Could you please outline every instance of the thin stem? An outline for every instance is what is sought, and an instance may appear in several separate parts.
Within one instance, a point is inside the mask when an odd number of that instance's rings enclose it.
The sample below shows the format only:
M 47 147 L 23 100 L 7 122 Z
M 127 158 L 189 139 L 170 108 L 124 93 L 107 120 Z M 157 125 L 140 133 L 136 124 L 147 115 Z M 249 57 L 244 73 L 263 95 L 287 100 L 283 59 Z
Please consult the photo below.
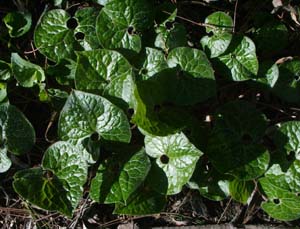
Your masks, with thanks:
M 235 33 L 236 21 L 237 10 L 238 4 L 238 0 L 236 0 L 234 12 L 234 16 L 233 25 L 232 32 Z

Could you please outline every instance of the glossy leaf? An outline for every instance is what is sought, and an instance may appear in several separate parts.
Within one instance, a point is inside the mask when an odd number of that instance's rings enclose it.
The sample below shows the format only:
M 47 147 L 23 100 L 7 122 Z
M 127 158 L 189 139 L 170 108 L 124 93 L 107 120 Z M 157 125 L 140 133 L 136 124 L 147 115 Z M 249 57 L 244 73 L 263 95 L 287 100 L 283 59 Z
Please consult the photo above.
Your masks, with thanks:
M 143 60 L 142 66 L 141 67 L 139 73 L 143 78 L 144 80 L 148 79 L 154 75 L 167 68 L 168 68 L 168 64 L 167 64 L 165 56 L 163 52 L 157 49 L 147 47 L 145 52 L 145 57 Z
M 131 103 L 133 92 L 133 69 L 129 63 L 122 55 L 115 51 L 108 50 L 102 49 L 90 51 L 77 52 L 77 65 L 75 77 L 76 88 L 80 90 L 93 92 L 93 91 L 101 93 L 101 94 L 115 97 L 120 98 L 127 102 L 127 103 Z
M 32 17 L 30 13 L 28 12 L 19 12 L 15 11 L 17 12 L 9 12 L 3 19 L 3 21 L 7 28 L 9 33 L 10 37 L 14 38 L 22 36 L 30 30 L 32 22 Z
M 51 60 L 58 62 L 63 59 L 73 57 L 75 48 L 79 45 L 75 39 L 73 35 L 73 30 L 69 29 L 67 25 L 70 18 L 71 18 L 69 14 L 65 11 L 61 9 L 55 9 L 45 13 L 40 20 L 35 30 L 34 37 L 35 46 L 39 49 L 40 52 L 46 56 Z
M 295 59 L 288 61 L 285 62 L 279 66 L 279 77 L 273 89 L 274 93 L 285 101 L 293 103 L 299 103 L 300 101 L 300 95 L 299 91 L 300 83 L 299 85 L 300 73 L 300 60 L 299 58 L 295 58 Z
M 100 96 L 92 94 L 74 90 L 70 95 L 60 115 L 58 130 L 60 138 L 64 140 L 76 141 L 90 136 L 95 133 L 99 134 L 101 138 L 107 140 L 125 142 L 129 142 L 131 138 L 131 134 L 129 124 L 126 116 L 122 110 L 114 105 L 104 98 Z
M 145 142 L 146 152 L 150 157 L 156 158 L 156 162 L 159 167 L 163 169 L 168 179 L 168 195 L 179 193 L 184 185 L 188 182 L 192 175 L 194 171 L 197 162 L 200 157 L 203 153 L 199 150 L 191 143 L 189 141 L 183 133 L 179 133 L 163 137 L 153 136 L 145 136 Z
M 78 204 L 83 191 L 83 186 L 86 181 L 87 175 L 87 165 L 84 159 L 81 157 L 78 149 L 70 144 L 65 142 L 57 142 L 48 148 L 44 156 L 42 163 L 42 167 L 40 168 L 29 169 L 20 171 L 15 174 L 13 185 L 16 192 L 31 203 L 47 210 L 56 210 L 68 216 L 71 216 Z
M 33 64 L 23 59 L 16 53 L 12 53 L 11 57 L 11 61 L 12 69 L 14 75 L 19 84 L 24 87 L 33 87 L 33 86 L 42 82 L 45 80 L 45 75 L 43 69 L 38 65 Z
M 25 116 L 15 107 L 11 105 L 6 104 L 2 104 L 0 107 L 0 127 L 1 133 L 0 142 L 1 146 L 0 153 L 0 172 L 4 172 L 8 170 L 11 165 L 11 161 L 7 156 L 7 152 L 10 152 L 16 155 L 20 155 L 26 153 L 31 149 L 35 142 L 35 134 L 34 130 L 32 126 Z
M 152 187 L 145 186 L 147 187 L 142 187 L 133 194 L 130 199 L 127 205 L 121 204 L 116 204 L 114 211 L 114 214 L 139 215 L 144 215 L 155 214 L 160 213 L 163 209 L 166 203 L 166 196 L 156 192 L 155 191 L 150 188 Z
M 260 65 L 258 74 L 258 78 L 254 79 L 252 79 L 267 86 L 270 88 L 273 88 L 277 81 L 279 77 L 279 70 L 278 65 L 271 62 L 262 62 Z
M 11 78 L 12 73 L 11 64 L 7 63 L 4 61 L 0 60 L 0 79 L 3 80 L 7 80 Z
M 141 184 L 145 179 L 149 171 L 151 166 L 150 161 L 148 157 L 145 153 L 144 148 L 138 152 L 132 155 L 116 155 L 114 156 L 106 162 L 100 164 L 96 176 L 92 181 L 90 192 L 91 198 L 96 201 L 102 203 L 121 203 L 126 205 L 127 201 L 130 196 Z
M 290 221 L 295 220 L 300 218 L 300 198 L 294 194 L 279 187 L 270 180 L 267 178 L 261 178 L 260 180 L 260 184 L 262 185 L 264 192 L 268 195 L 269 199 L 267 202 L 263 202 L 261 206 L 263 210 L 269 214 L 270 216 L 279 220 Z
M 96 20 L 99 13 L 99 10 L 95 9 L 97 8 L 95 8 L 89 7 L 77 10 L 74 17 L 77 21 L 78 22 L 78 26 L 74 29 L 74 35 L 75 39 L 79 42 L 84 49 L 85 50 L 90 50 L 95 49 L 99 47 L 99 42 L 97 37 L 95 28 L 96 26 Z
M 231 181 L 229 185 L 229 189 L 231 197 L 235 200 L 244 204 L 246 204 L 254 189 L 254 185 L 253 181 L 243 181 L 235 179 L 236 180 Z
M 256 55 L 256 50 L 255 45 L 251 39 L 245 36 L 234 36 L 232 40 L 230 45 L 225 53 L 218 57 L 216 62 L 218 67 L 219 71 L 227 77 L 235 81 L 242 81 L 247 80 L 253 78 L 257 75 L 259 66 L 258 61 Z
M 244 172 L 251 172 L 252 163 L 256 164 L 255 160 L 266 151 L 260 142 L 266 130 L 267 124 L 265 116 L 257 110 L 252 105 L 245 101 L 234 101 L 221 106 L 214 115 L 215 121 L 214 127 L 208 143 L 207 154 L 213 164 L 220 172 L 224 173 L 246 165 Z M 256 172 L 257 168 L 253 169 Z M 237 173 L 240 174 L 241 170 Z
M 212 27 L 208 26 L 206 28 L 206 32 L 208 33 L 213 32 L 214 34 L 223 33 L 228 33 L 232 31 L 233 23 L 233 21 L 231 17 L 225 13 L 220 11 L 218 11 L 211 14 L 205 19 L 205 23 L 211 25 L 212 25 Z
M 205 36 L 200 40 L 201 44 L 204 49 L 209 55 L 212 58 L 218 57 L 226 51 L 230 44 L 232 39 L 232 33 L 231 35 L 233 25 L 233 21 L 231 17 L 223 12 L 215 12 L 211 14 L 206 18 L 205 23 L 214 26 L 212 27 L 207 26 L 206 28 L 206 32 L 209 33 L 213 33 L 213 35 L 209 36 Z
M 12 163 L 10 159 L 9 159 L 7 155 L 7 150 L 5 148 L 3 149 L 4 148 L 0 149 L 0 173 L 4 173 L 5 172 L 10 168 Z
M 203 52 L 199 50 L 186 47 L 174 48 L 169 54 L 167 60 L 170 67 L 180 67 L 181 71 L 178 76 L 173 76 L 175 81 L 177 81 L 174 87 L 176 88 L 173 95 L 173 100 L 176 104 L 181 105 L 186 105 L 193 104 L 204 101 L 209 98 L 215 96 L 215 86 L 214 73 L 210 63 L 206 56 Z
M 98 17 L 97 21 L 96 30 L 98 38 L 100 43 L 104 48 L 113 49 L 124 49 L 131 50 L 137 52 L 141 51 L 141 39 L 139 34 L 144 30 L 148 28 L 152 24 L 153 16 L 153 5 L 152 1 L 143 0 L 141 1 L 137 1 L 131 0 L 127 1 L 111 0 L 106 3 L 104 7 L 101 11 Z

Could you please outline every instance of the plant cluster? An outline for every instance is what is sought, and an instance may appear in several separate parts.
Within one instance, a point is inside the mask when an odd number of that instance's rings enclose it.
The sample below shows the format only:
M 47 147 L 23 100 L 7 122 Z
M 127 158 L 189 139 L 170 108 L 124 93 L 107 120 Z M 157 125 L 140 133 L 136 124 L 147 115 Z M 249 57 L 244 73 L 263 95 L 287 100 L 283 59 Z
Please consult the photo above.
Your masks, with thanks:
M 177 14 L 182 2 L 175 3 L 144 0 L 104 0 L 80 2 L 70 6 L 70 1 L 56 0 L 48 2 L 43 12 L 39 8 L 38 21 L 33 6 L 27 1 L 13 1 L 18 8 L 5 13 L 1 29 L 1 45 L 5 47 L 0 55 L 0 135 L 0 172 L 2 177 L 13 174 L 12 186 L 15 192 L 27 202 L 46 210 L 57 211 L 72 218 L 85 189 L 93 201 L 106 204 L 114 204 L 114 214 L 143 215 L 162 212 L 168 196 L 180 193 L 184 186 L 198 190 L 203 197 L 217 201 L 230 197 L 243 204 L 250 204 L 255 194 L 262 197 L 261 208 L 273 218 L 286 221 L 300 219 L 300 121 L 297 121 L 300 101 L 300 59 L 296 55 L 287 57 L 283 54 L 286 47 L 299 37 L 299 9 L 290 1 L 270 1 L 258 5 L 263 9 L 274 9 L 249 12 L 249 21 L 244 24 L 238 22 L 238 6 L 255 2 L 223 1 L 228 8 L 216 10 L 207 3 L 207 14 L 204 21 L 197 23 Z M 22 113 L 33 97 L 36 111 L 46 105 L 52 116 L 53 141 L 48 139 L 49 129 L 45 130 L 47 140 L 52 143 L 40 146 L 41 161 L 24 169 L 19 169 L 18 164 L 39 145 L 37 136 L 41 130 L 38 124 L 31 124 L 39 114 Z M 28 41 L 33 38 L 32 51 L 24 53 L 22 39 Z M 193 37 L 189 26 L 201 27 L 200 39 Z M 15 98 L 25 92 L 22 104 Z

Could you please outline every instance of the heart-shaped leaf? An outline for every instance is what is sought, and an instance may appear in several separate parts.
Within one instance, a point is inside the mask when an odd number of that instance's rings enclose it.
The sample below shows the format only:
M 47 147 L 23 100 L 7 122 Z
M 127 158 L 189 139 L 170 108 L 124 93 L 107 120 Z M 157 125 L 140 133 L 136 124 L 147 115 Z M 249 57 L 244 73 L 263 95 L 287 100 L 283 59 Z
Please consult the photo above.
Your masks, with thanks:
M 245 36 L 234 36 L 226 52 L 220 56 L 216 58 L 216 64 L 220 72 L 229 78 L 235 81 L 242 81 L 247 80 L 253 78 L 257 75 L 258 71 L 258 66 L 259 68 L 258 61 L 256 55 L 256 50 L 255 45 L 251 39 Z
M 10 37 L 15 38 L 15 37 L 19 37 L 23 35 L 29 31 L 31 27 L 32 21 L 32 17 L 30 13 L 28 12 L 10 12 L 3 18 L 3 22 L 4 22 L 8 30 Z
M 0 155 L 1 153 L 0 168 L 1 166 L 0 172 L 4 172 L 10 168 L 11 162 L 6 155 L 8 151 L 16 155 L 20 155 L 27 152 L 31 149 L 35 142 L 35 132 L 32 126 L 23 113 L 14 106 L 6 104 L 2 104 L 0 107 L 0 121 L 1 135 L 0 142 L 1 146 Z
M 113 49 L 124 49 L 131 50 L 137 52 L 141 51 L 141 40 L 140 33 L 144 30 L 148 28 L 153 22 L 153 2 L 146 0 L 137 1 L 131 0 L 127 1 L 111 0 L 106 3 L 104 7 L 101 11 L 98 17 L 97 21 L 96 30 L 99 41 L 104 48 Z
M 248 169 L 253 175 L 251 167 L 254 165 L 260 165 L 256 161 L 266 150 L 260 143 L 265 132 L 267 125 L 265 116 L 249 103 L 245 101 L 234 101 L 221 106 L 217 111 L 214 117 L 215 121 L 214 127 L 208 143 L 207 154 L 213 164 L 220 172 L 225 173 L 231 171 L 231 170 L 236 171 L 242 176 L 241 170 L 235 170 L 238 168 L 243 168 L 244 172 L 248 175 L 244 174 L 246 177 L 251 174 L 246 173 Z M 265 168 L 265 163 L 261 166 Z M 255 178 L 258 173 L 255 172 Z M 258 168 L 254 169 L 258 171 Z
M 166 203 L 166 196 L 156 192 L 150 187 L 146 186 L 147 187 L 142 187 L 135 192 L 130 198 L 127 205 L 121 204 L 116 204 L 114 211 L 114 214 L 138 215 L 144 215 L 155 214 L 160 213 L 163 209 Z
M 186 47 L 180 47 L 174 49 L 169 53 L 167 61 L 170 67 L 180 67 L 181 71 L 176 75 L 173 76 L 176 83 L 175 85 L 176 89 L 174 92 L 172 100 L 179 105 L 188 105 L 203 101 L 211 97 L 215 96 L 215 92 L 216 90 L 215 85 L 214 72 L 209 61 L 206 56 L 203 52 L 199 50 Z
M 188 182 L 192 175 L 194 171 L 197 162 L 200 157 L 203 153 L 194 146 L 187 138 L 183 133 L 179 133 L 163 137 L 153 136 L 145 136 L 145 145 L 146 153 L 150 156 L 156 159 L 156 163 L 165 173 L 168 179 L 168 188 L 167 195 L 176 194 L 180 192 L 183 186 Z
M 122 203 L 126 205 L 129 197 L 141 184 L 145 179 L 149 171 L 151 166 L 150 161 L 148 157 L 145 153 L 144 148 L 138 152 L 134 154 L 126 155 L 116 155 L 106 162 L 101 163 L 98 169 L 96 176 L 92 181 L 90 192 L 91 198 L 96 201 L 102 203 Z
M 279 66 L 279 77 L 273 89 L 274 93 L 284 100 L 288 102 L 295 103 L 299 103 L 300 101 L 300 91 L 299 93 L 300 84 L 299 86 L 300 80 L 299 82 L 300 76 L 300 60 L 299 58 L 295 58 L 295 59 L 288 61 L 285 62 Z
M 31 203 L 47 210 L 56 210 L 68 216 L 71 216 L 78 204 L 83 192 L 83 186 L 87 178 L 87 164 L 84 158 L 81 157 L 80 149 L 66 142 L 57 142 L 48 148 L 44 155 L 41 168 L 36 168 L 24 170 L 17 172 L 14 177 L 13 187 L 16 192 Z
M 61 111 L 58 128 L 58 132 L 61 139 L 67 141 L 77 141 L 90 136 L 93 134 L 98 134 L 102 138 L 106 140 L 125 142 L 129 142 L 131 138 L 131 133 L 129 124 L 126 116 L 122 110 L 114 105 L 104 98 L 100 96 L 92 94 L 74 90 L 70 95 L 62 111 Z
M 58 62 L 63 59 L 73 57 L 74 53 L 75 47 L 79 45 L 75 39 L 73 35 L 73 30 L 68 28 L 68 26 L 71 28 L 75 27 L 78 23 L 75 19 L 72 20 L 69 14 L 65 11 L 61 9 L 55 9 L 47 12 L 43 15 L 35 30 L 34 37 L 35 46 L 39 49 L 39 51 L 53 61 Z
M 212 27 L 207 26 L 206 28 L 206 32 L 209 33 L 213 33 L 213 35 L 211 36 L 204 36 L 200 41 L 202 46 L 212 59 L 219 56 L 225 52 L 229 46 L 231 42 L 232 36 L 231 32 L 233 25 L 233 21 L 231 17 L 223 12 L 218 11 L 220 12 L 215 12 L 211 14 L 205 19 L 205 23 L 211 25 Z
M 45 75 L 43 69 L 38 65 L 33 64 L 23 59 L 16 53 L 12 53 L 11 56 L 11 60 L 12 70 L 15 77 L 19 84 L 24 87 L 33 87 L 33 86 L 42 82 L 45 80 Z
M 108 50 L 102 49 L 90 51 L 77 52 L 77 67 L 75 77 L 76 88 L 80 90 L 88 91 L 93 92 L 98 92 L 102 94 L 115 97 L 120 98 L 129 103 L 131 103 L 133 92 L 133 69 L 129 63 L 122 55 L 115 51 Z

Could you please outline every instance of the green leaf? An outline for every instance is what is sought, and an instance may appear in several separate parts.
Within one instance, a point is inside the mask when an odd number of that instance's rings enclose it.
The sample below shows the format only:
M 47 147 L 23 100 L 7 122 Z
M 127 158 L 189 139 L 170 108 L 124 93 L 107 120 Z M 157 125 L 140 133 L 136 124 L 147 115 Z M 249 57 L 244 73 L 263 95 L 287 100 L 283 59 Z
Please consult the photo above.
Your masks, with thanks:
M 205 36 L 200 40 L 201 44 L 204 49 L 209 55 L 212 58 L 218 57 L 226 51 L 230 44 L 232 39 L 232 35 L 231 33 L 233 25 L 233 21 L 231 17 L 223 12 L 214 12 L 207 17 L 205 21 L 206 24 L 210 24 L 214 27 L 212 28 L 208 26 L 206 28 L 206 32 L 209 33 L 213 33 L 213 35 L 211 36 Z
M 231 17 L 225 13 L 220 11 L 210 14 L 205 20 L 205 23 L 208 24 L 212 25 L 213 27 L 206 26 L 206 32 L 208 33 L 213 32 L 211 33 L 216 34 L 220 33 L 222 34 L 224 33 L 228 33 L 232 31 L 233 25 L 233 21 Z
M 10 64 L 5 62 L 5 61 L 0 60 L 0 79 L 2 80 L 6 80 L 10 79 L 11 75 L 12 75 L 12 71 L 11 66 Z
M 145 146 L 146 152 L 150 157 L 156 158 L 156 162 L 159 167 L 163 169 L 168 179 L 168 195 L 179 193 L 184 185 L 188 182 L 192 175 L 194 171 L 197 162 L 200 157 L 203 153 L 194 146 L 187 138 L 183 133 L 179 133 L 163 137 L 153 136 L 145 136 Z
M 153 2 L 145 0 L 137 1 L 131 0 L 127 1 L 111 0 L 106 3 L 104 7 L 101 11 L 98 17 L 96 26 L 96 30 L 98 38 L 100 43 L 104 48 L 113 49 L 124 49 L 131 50 L 137 52 L 141 51 L 141 40 L 140 33 L 144 30 L 148 28 L 153 22 Z
M 83 186 L 86 181 L 87 175 L 87 165 L 84 159 L 80 155 L 79 149 L 66 142 L 57 142 L 48 148 L 43 159 L 41 168 L 36 168 L 24 170 L 17 172 L 14 177 L 13 187 L 16 192 L 31 203 L 47 210 L 56 210 L 68 216 L 72 216 L 72 215 L 80 200 L 83 190 Z
M 267 17 L 263 19 L 264 15 L 258 15 L 256 18 L 258 18 L 262 16 L 261 21 L 258 26 L 259 27 L 255 29 L 253 36 L 254 41 L 257 46 L 257 50 L 265 55 L 269 55 L 272 54 L 277 53 L 282 50 L 287 46 L 289 39 L 289 35 L 287 27 L 282 23 L 278 20 L 274 19 L 274 17 L 269 14 L 265 15 Z
M 224 199 L 229 196 L 229 181 L 232 177 L 220 173 L 214 168 L 212 166 L 204 165 L 203 160 L 199 160 L 197 163 L 196 168 L 193 174 L 193 175 L 188 183 L 188 187 L 192 189 L 196 189 L 199 190 L 200 194 L 206 198 L 212 200 L 216 201 L 220 201 Z
M 273 89 L 274 93 L 278 96 L 285 101 L 292 103 L 299 103 L 300 101 L 300 91 L 299 93 L 300 84 L 299 86 L 300 80 L 299 82 L 300 76 L 300 60 L 299 58 L 295 58 L 295 59 L 288 61 L 285 62 L 279 66 L 279 78 L 276 83 Z
M 270 199 L 266 202 L 263 202 L 261 206 L 262 208 L 267 214 L 276 219 L 286 221 L 290 221 L 295 220 L 300 218 L 300 198 L 293 193 L 288 192 L 280 188 L 274 184 L 266 178 L 262 178 L 259 183 L 263 186 L 264 190 L 268 195 Z M 274 193 L 273 195 L 271 194 Z
M 32 126 L 25 116 L 15 107 L 11 105 L 6 104 L 2 104 L 0 107 L 0 128 L 1 132 L 0 143 L 1 147 L 0 154 L 1 161 L 0 162 L 1 172 L 5 172 L 11 166 L 11 162 L 7 156 L 7 151 L 8 151 L 16 155 L 20 155 L 27 152 L 31 149 L 35 142 L 35 134 L 34 130 Z
M 80 43 L 83 48 L 84 46 L 84 50 L 90 50 L 98 48 L 100 44 L 99 43 L 96 33 L 95 26 L 96 28 L 96 22 L 99 12 L 100 11 L 95 8 L 89 7 L 77 10 L 74 17 L 77 21 L 79 25 L 75 28 L 74 33 L 75 39 Z
M 95 133 L 98 133 L 100 137 L 106 140 L 125 142 L 130 142 L 131 136 L 130 127 L 126 116 L 122 110 L 114 105 L 104 98 L 100 96 L 75 90 L 71 92 L 71 93 L 62 111 L 61 112 L 58 127 L 58 132 L 61 139 L 67 141 L 67 140 L 76 141 L 90 136 Z
M 30 13 L 26 12 L 9 12 L 3 19 L 3 21 L 5 24 L 8 30 L 10 37 L 15 38 L 15 37 L 19 37 L 23 35 L 29 31 L 31 27 L 32 22 L 32 18 Z
M 258 75 L 258 78 L 257 78 L 252 79 L 267 86 L 270 88 L 273 88 L 277 81 L 279 77 L 279 70 L 278 65 L 272 62 L 267 61 L 265 62 L 260 63 Z
M 58 177 L 54 175 L 47 177 L 47 171 L 45 171 L 41 168 L 30 168 L 32 169 L 22 170 L 15 173 L 14 178 L 13 186 L 15 191 L 24 198 L 31 203 L 44 209 L 52 211 L 56 210 L 66 215 L 71 216 L 72 212 L 68 209 L 72 209 L 72 206 L 70 202 L 67 198 L 67 193 Z
M 261 165 L 256 161 L 266 150 L 260 143 L 267 126 L 266 117 L 248 102 L 244 101 L 233 101 L 222 106 L 217 110 L 214 116 L 215 121 L 213 130 L 208 143 L 207 153 L 210 160 L 217 169 L 222 173 L 230 172 L 230 171 L 243 166 L 246 170 L 243 171 L 248 175 L 253 174 L 251 169 L 253 165 Z M 265 165 L 265 157 L 261 156 L 264 158 L 263 168 Z M 241 170 L 239 168 L 238 173 L 241 174 Z M 256 172 L 254 172 L 256 178 Z M 246 174 L 242 175 L 246 177 Z
M 168 68 L 168 64 L 167 64 L 165 56 L 163 52 L 157 49 L 146 47 L 145 56 L 142 60 L 142 62 L 139 73 L 142 77 L 145 80 L 149 79 L 149 78 L 167 68 Z
M 5 149 L 1 148 L 0 151 L 0 173 L 4 173 L 5 172 L 10 168 L 12 163 L 10 159 L 8 158 L 7 154 L 7 150 L 4 148 Z
M 243 181 L 235 179 L 229 183 L 229 189 L 231 197 L 235 200 L 243 204 L 246 204 L 253 191 L 255 186 L 254 185 L 253 181 Z
M 61 9 L 55 9 L 47 12 L 43 14 L 39 22 L 36 27 L 34 35 L 34 41 L 35 45 L 40 52 L 46 56 L 51 60 L 58 62 L 63 59 L 68 58 L 72 58 L 74 55 L 74 50 L 78 50 L 79 44 L 75 39 L 73 30 L 68 28 L 67 24 L 70 23 L 70 15 L 65 11 Z M 75 22 L 72 23 L 76 24 Z
M 6 98 L 7 100 L 7 84 L 5 83 L 0 82 L 0 103 L 4 101 L 5 101 Z
M 285 156 L 293 154 L 294 157 L 298 160 L 300 160 L 300 121 L 290 121 L 278 124 L 279 127 L 272 136 L 272 140 L 276 148 L 276 150 L 281 151 Z
M 91 198 L 96 201 L 102 203 L 122 203 L 126 205 L 129 197 L 141 184 L 145 179 L 149 171 L 151 166 L 150 161 L 148 157 L 145 153 L 144 148 L 138 152 L 134 154 L 124 155 L 116 155 L 111 158 L 107 161 L 100 164 L 96 176 L 92 181 L 91 185 L 90 194 Z
M 234 36 L 232 40 L 230 45 L 225 53 L 220 56 L 216 58 L 217 67 L 221 74 L 235 81 L 242 81 L 247 80 L 253 78 L 257 75 L 258 71 L 258 61 L 256 55 L 256 50 L 255 45 L 251 39 L 245 36 Z
M 111 96 L 122 99 L 128 103 L 131 103 L 133 92 L 133 69 L 129 63 L 122 55 L 115 51 L 108 50 L 102 49 L 90 51 L 77 52 L 77 65 L 75 77 L 76 88 L 80 90 L 88 91 L 93 92 L 97 92 L 107 96 Z
M 11 55 L 11 59 L 12 69 L 14 75 L 19 84 L 24 87 L 33 87 L 33 86 L 42 82 L 45 80 L 45 75 L 43 69 L 38 65 L 33 64 L 23 59 L 16 53 L 12 53 Z
M 238 167 L 234 169 L 227 173 L 232 175 L 235 177 L 240 180 L 245 180 L 243 181 L 251 180 L 260 176 L 264 174 L 264 173 L 268 168 L 270 160 L 270 155 L 268 151 L 266 151 L 260 155 L 255 159 L 247 163 L 246 165 Z
M 117 204 L 115 205 L 114 214 L 138 215 L 147 215 L 160 213 L 163 209 L 166 203 L 166 196 L 156 192 L 149 187 L 150 186 L 144 186 L 146 187 L 142 187 L 135 192 L 130 198 L 127 205 L 121 204 Z
M 173 95 L 174 96 L 173 100 L 176 104 L 181 105 L 188 105 L 197 103 L 202 102 L 211 97 L 215 96 L 216 88 L 214 76 L 214 72 L 209 61 L 206 56 L 203 52 L 199 50 L 186 47 L 181 47 L 173 49 L 169 54 L 167 60 L 170 67 L 180 67 L 181 71 L 179 72 L 177 76 L 173 76 L 176 83 L 174 87 L 176 88 Z
M 160 24 L 156 26 L 155 31 L 157 35 L 154 42 L 155 47 L 162 49 L 166 52 L 167 52 L 174 48 L 179 47 L 186 46 L 187 44 L 187 33 L 185 28 L 182 24 L 175 22 L 176 17 L 177 13 L 177 9 L 175 9 L 171 15 L 164 21 Z M 166 9 L 162 9 L 163 12 Z
M 46 70 L 46 75 L 52 76 L 55 77 L 57 82 L 62 85 L 73 85 L 75 77 L 77 62 L 71 59 L 63 59 L 65 60 L 61 60 L 58 64 L 54 65 L 50 65 Z

